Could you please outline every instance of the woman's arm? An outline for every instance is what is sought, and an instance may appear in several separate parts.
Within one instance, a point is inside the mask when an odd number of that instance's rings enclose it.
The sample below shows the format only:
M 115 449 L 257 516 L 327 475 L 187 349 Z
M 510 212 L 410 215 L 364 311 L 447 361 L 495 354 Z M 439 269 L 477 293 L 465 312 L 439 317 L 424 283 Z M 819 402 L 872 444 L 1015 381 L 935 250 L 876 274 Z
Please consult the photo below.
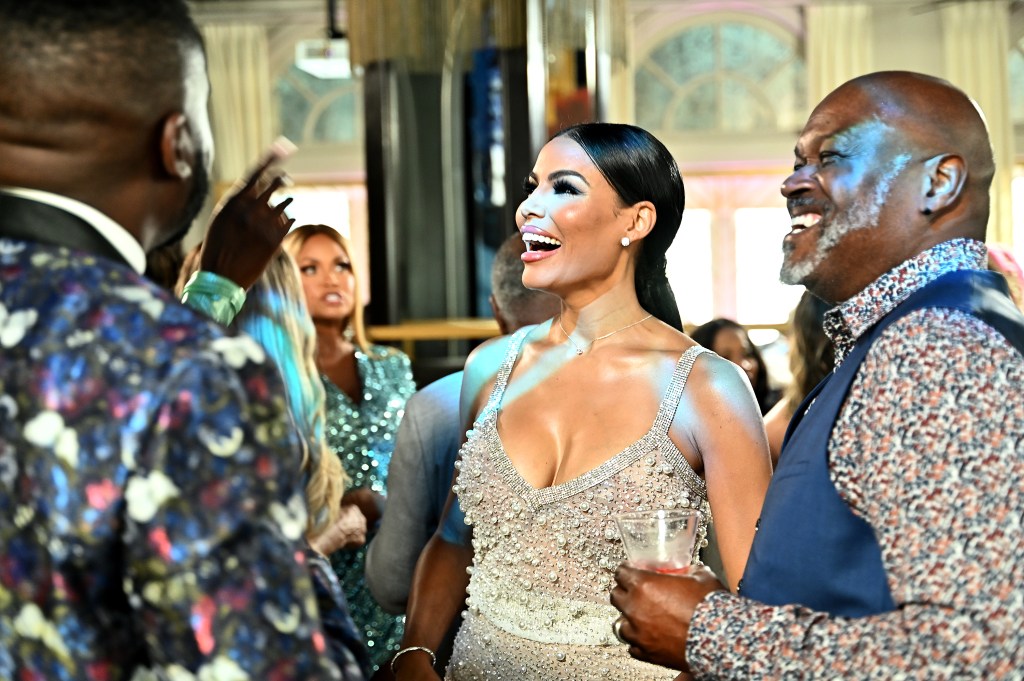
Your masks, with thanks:
M 450 492 L 443 516 L 437 530 L 424 549 L 418 560 L 409 597 L 405 630 L 402 642 L 402 650 L 412 647 L 421 647 L 436 651 L 455 618 L 462 610 L 469 579 L 468 569 L 473 561 L 470 529 L 464 522 L 455 492 Z M 489 341 L 478 347 L 467 359 L 460 398 L 460 418 L 468 429 L 486 404 L 497 369 L 505 352 L 507 336 Z M 419 649 L 400 654 L 394 665 L 398 681 L 438 678 L 432 667 L 432 657 Z
M 408 603 L 405 631 L 401 648 L 422 647 L 436 652 L 455 618 L 461 612 L 469 579 L 467 568 L 473 563 L 472 545 L 452 542 L 444 538 L 445 520 L 426 546 L 417 563 Z M 432 657 L 423 651 L 415 650 L 403 654 L 395 662 L 396 680 L 438 679 L 432 665 Z M 444 519 L 453 514 L 451 509 L 458 505 L 453 492 L 449 497 Z
M 739 368 L 727 361 L 704 355 L 693 368 L 700 380 L 694 383 L 702 388 L 691 393 L 692 419 L 688 424 L 693 443 L 702 459 L 705 478 L 721 556 L 730 588 L 734 591 L 743 573 L 772 471 L 765 427 L 749 383 Z

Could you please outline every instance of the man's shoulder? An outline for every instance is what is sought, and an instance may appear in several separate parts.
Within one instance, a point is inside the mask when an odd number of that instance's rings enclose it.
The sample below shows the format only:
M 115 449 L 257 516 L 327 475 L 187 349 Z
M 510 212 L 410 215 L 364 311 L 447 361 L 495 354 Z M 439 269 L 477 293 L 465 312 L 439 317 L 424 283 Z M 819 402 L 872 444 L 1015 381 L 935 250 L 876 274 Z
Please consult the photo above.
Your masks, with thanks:
M 887 376 L 914 376 L 919 385 L 926 383 L 952 388 L 993 382 L 999 384 L 1024 378 L 1024 356 L 1004 334 L 982 318 L 965 310 L 939 307 L 917 309 L 890 325 L 871 346 L 865 359 L 867 366 L 882 366 Z
M 442 406 L 454 403 L 457 407 L 461 389 L 463 373 L 461 370 L 440 378 L 418 390 L 410 399 L 407 412 L 415 405 L 435 405 Z
M 173 294 L 122 264 L 99 257 L 83 256 L 56 249 L 26 245 L 26 252 L 16 260 L 4 259 L 5 270 L 0 274 L 0 284 L 18 299 L 42 312 L 57 311 L 63 315 L 73 314 L 87 319 L 103 310 L 105 322 L 134 322 L 139 331 L 147 327 L 152 330 L 155 342 L 178 344 L 214 339 L 225 335 L 224 329 L 201 314 L 181 304 Z
M 894 322 L 883 333 L 884 342 L 891 345 L 895 339 L 901 344 L 920 350 L 939 349 L 956 352 L 977 352 L 980 344 L 985 347 L 1013 349 L 1013 344 L 994 326 L 979 315 L 962 309 L 938 306 L 922 308 L 912 311 Z M 1024 330 L 1024 318 L 1020 327 Z
M 262 361 L 262 354 L 252 347 L 257 345 L 248 338 L 227 330 L 201 314 L 181 304 L 172 294 L 124 265 L 103 258 L 70 254 L 62 249 L 27 247 L 21 252 L 0 254 L 0 302 L 9 315 L 20 313 L 24 319 L 32 319 L 34 323 L 25 329 L 26 339 L 37 351 L 49 355 L 72 353 L 89 346 L 106 358 L 139 362 L 138 366 L 161 373 L 184 360 L 212 366 L 220 364 L 237 367 L 245 363 L 237 358 L 244 356 Z
M 459 403 L 463 372 L 459 371 L 436 380 L 413 394 L 406 404 L 404 418 L 424 439 L 437 440 L 445 436 L 453 437 L 457 440 L 461 435 L 461 429 L 459 425 Z

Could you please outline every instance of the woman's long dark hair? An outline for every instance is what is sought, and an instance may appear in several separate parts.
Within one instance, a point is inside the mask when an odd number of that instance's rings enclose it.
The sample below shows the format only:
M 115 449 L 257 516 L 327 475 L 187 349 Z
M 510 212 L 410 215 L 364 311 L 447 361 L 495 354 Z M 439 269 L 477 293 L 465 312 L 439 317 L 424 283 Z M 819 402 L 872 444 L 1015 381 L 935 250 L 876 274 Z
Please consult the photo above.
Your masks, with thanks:
M 832 306 L 813 295 L 809 291 L 805 291 L 793 312 L 791 323 L 792 344 L 790 354 L 790 367 L 792 374 L 792 381 L 785 393 L 791 406 L 794 410 L 815 387 L 823 379 L 832 372 L 834 365 L 834 350 L 833 345 L 823 328 L 825 314 Z
M 649 234 L 641 241 L 635 276 L 635 287 L 640 305 L 651 314 L 680 331 L 683 329 L 678 307 L 667 277 L 666 253 L 679 229 L 685 202 L 684 186 L 675 160 L 662 143 L 647 131 L 632 125 L 609 123 L 583 123 L 561 131 L 553 137 L 568 137 L 582 147 L 627 207 L 642 201 L 650 201 L 656 208 L 656 222 Z

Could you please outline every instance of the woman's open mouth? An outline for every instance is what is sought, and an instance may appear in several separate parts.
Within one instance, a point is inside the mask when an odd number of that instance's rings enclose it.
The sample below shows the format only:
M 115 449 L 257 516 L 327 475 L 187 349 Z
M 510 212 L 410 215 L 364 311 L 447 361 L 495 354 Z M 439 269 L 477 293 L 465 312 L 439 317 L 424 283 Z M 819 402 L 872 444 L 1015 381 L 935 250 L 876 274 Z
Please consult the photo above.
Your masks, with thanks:
M 559 248 L 562 244 L 559 240 L 546 236 L 530 232 L 523 232 L 522 239 L 526 246 L 527 252 L 536 252 L 540 251 L 545 252 L 553 251 Z

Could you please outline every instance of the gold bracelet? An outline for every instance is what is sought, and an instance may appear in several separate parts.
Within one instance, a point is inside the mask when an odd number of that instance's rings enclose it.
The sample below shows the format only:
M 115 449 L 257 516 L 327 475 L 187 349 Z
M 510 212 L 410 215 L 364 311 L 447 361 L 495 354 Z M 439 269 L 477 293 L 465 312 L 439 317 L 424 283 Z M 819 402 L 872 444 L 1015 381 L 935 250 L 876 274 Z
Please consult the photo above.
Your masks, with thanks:
M 390 663 L 390 667 L 393 674 L 397 675 L 396 663 L 401 656 L 406 653 L 416 651 L 421 651 L 427 653 L 431 659 L 431 667 L 436 663 L 436 656 L 434 652 L 428 648 L 421 646 L 411 646 L 399 650 L 393 657 Z

